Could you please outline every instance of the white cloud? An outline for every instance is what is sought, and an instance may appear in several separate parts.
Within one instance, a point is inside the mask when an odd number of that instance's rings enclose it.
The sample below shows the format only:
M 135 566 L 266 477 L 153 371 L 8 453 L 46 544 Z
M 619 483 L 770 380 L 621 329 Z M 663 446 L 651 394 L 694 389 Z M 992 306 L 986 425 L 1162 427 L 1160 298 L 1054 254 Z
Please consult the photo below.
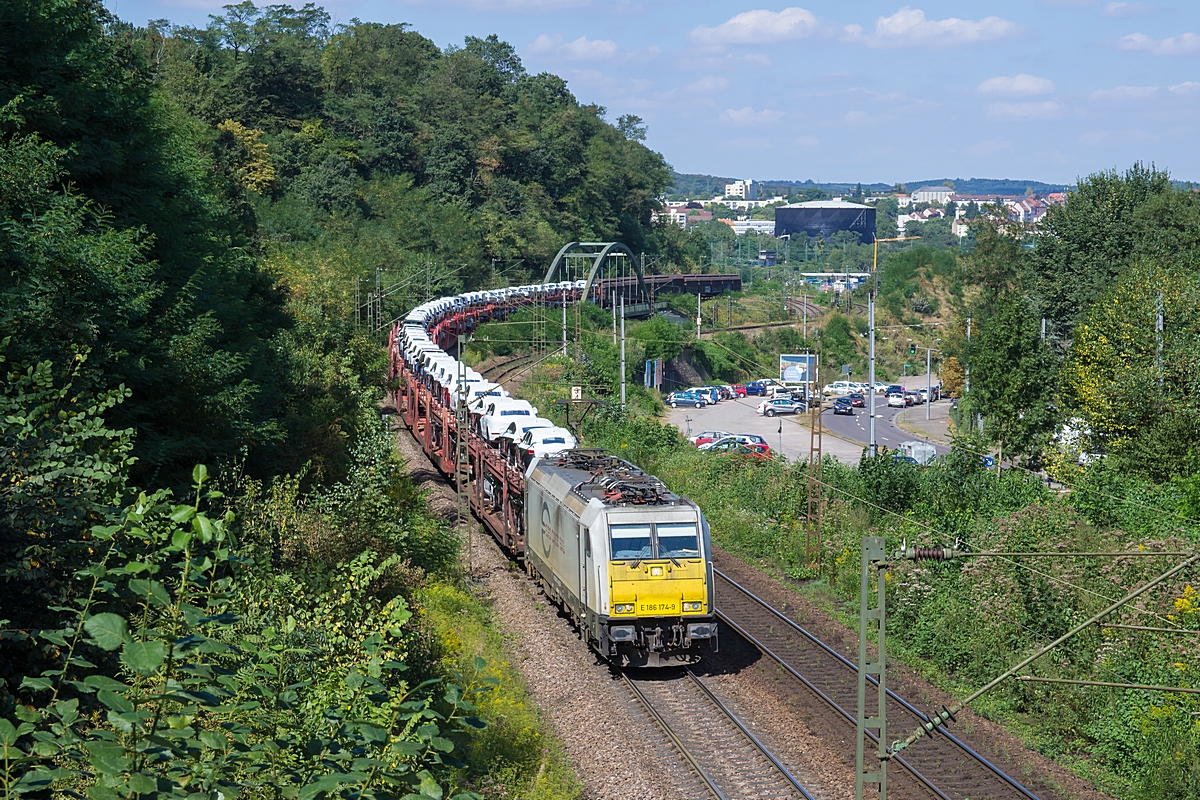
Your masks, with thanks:
M 890 16 L 876 18 L 874 32 L 865 34 L 862 25 L 853 24 L 845 26 L 843 40 L 867 45 L 871 47 L 936 46 L 955 46 L 999 39 L 1015 34 L 1019 28 L 1015 23 L 993 16 L 978 20 L 968 20 L 952 17 L 940 20 L 927 19 L 924 11 L 906 6 Z
M 704 94 L 719 91 L 726 88 L 729 82 L 726 78 L 707 75 L 686 87 L 689 92 Z
M 1152 12 L 1154 8 L 1143 3 L 1133 2 L 1110 2 L 1105 7 L 1103 11 L 1104 15 L 1111 17 L 1122 18 L 1129 17 Z
M 770 109 L 755 111 L 752 107 L 748 106 L 740 109 L 729 109 L 722 113 L 721 118 L 737 126 L 743 126 L 773 124 L 783 117 L 783 112 Z
M 605 60 L 614 57 L 619 52 L 619 46 L 613 40 L 589 40 L 585 35 L 569 42 L 564 42 L 561 35 L 549 36 L 543 33 L 528 46 L 527 51 L 532 54 L 557 56 L 569 60 L 579 61 L 592 60 Z
M 1127 35 L 1118 40 L 1118 48 L 1125 50 L 1144 50 L 1156 55 L 1174 55 L 1190 53 L 1200 51 L 1200 35 L 1190 32 L 1184 33 L 1179 36 L 1156 40 L 1140 32 Z
M 1158 93 L 1159 88 L 1152 86 L 1123 86 L 1102 90 L 1098 90 L 1091 93 L 1091 98 L 1095 100 L 1108 101 L 1139 100 L 1151 98 Z
M 814 136 L 809 136 L 797 136 L 794 141 L 797 145 L 806 146 L 815 146 L 819 143 L 819 139 Z
M 869 121 L 870 119 L 868 113 L 862 110 L 855 110 L 847 113 L 843 116 L 843 121 L 849 125 L 860 125 Z
M 716 27 L 698 26 L 688 34 L 693 41 L 702 44 L 720 45 L 729 44 L 758 44 L 803 38 L 812 34 L 817 28 L 817 19 L 810 11 L 799 7 L 789 7 L 777 12 L 763 9 L 747 11 L 736 15 Z
M 1174 94 L 1183 95 L 1191 94 L 1200 91 L 1200 82 L 1186 81 L 1182 83 L 1168 86 L 1168 90 Z
M 1009 95 L 1034 96 L 1052 93 L 1055 88 L 1055 84 L 1047 79 L 1030 75 L 1025 73 L 1014 76 L 1000 76 L 991 78 L 984 81 L 978 86 L 978 93 L 985 95 Z
M 1044 119 L 1060 115 L 1064 109 L 1061 104 L 1056 101 L 1001 103 L 990 103 L 986 108 L 988 115 L 995 118 L 1026 119 Z

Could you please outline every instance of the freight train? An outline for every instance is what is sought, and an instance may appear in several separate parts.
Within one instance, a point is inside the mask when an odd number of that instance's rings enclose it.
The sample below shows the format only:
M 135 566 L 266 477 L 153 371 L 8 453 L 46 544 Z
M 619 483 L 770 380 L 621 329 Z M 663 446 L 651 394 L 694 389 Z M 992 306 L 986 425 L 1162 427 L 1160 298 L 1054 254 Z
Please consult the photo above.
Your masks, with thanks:
M 572 438 L 559 452 L 517 453 L 516 441 L 495 431 L 518 431 L 532 423 L 538 410 L 512 398 L 505 391 L 446 352 L 481 323 L 502 319 L 521 308 L 540 303 L 552 307 L 580 300 L 585 284 L 579 281 L 514 287 L 446 297 L 419 305 L 394 327 L 389 338 L 389 359 L 397 412 L 436 467 L 465 489 L 472 511 L 488 531 L 574 622 L 582 638 L 606 660 L 620 667 L 659 666 L 695 662 L 718 645 L 708 524 L 696 503 L 670 492 L 660 480 L 603 451 L 576 448 Z

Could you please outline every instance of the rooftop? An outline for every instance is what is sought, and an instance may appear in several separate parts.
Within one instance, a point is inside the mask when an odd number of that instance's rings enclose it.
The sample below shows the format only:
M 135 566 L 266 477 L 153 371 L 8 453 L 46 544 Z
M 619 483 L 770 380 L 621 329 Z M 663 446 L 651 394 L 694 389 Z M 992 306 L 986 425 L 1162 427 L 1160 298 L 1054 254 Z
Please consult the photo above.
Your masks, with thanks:
M 805 202 L 788 204 L 778 208 L 832 208 L 867 208 L 868 206 L 855 203 L 846 202 L 841 200 L 822 200 L 818 201 L 809 201 Z

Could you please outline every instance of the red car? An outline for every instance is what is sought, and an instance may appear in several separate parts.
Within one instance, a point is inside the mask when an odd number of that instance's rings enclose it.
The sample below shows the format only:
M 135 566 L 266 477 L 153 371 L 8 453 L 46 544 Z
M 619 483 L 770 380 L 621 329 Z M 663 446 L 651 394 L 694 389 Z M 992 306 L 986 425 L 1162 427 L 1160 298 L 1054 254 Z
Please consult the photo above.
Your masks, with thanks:
M 764 448 L 731 440 L 725 442 L 721 442 L 708 449 L 707 452 L 737 456 L 745 458 L 764 459 L 768 460 L 774 457 L 769 448 Z
M 690 441 L 697 446 L 704 445 L 730 435 L 728 432 L 720 431 L 711 430 L 707 431 L 703 431 L 695 436 L 690 437 Z
M 854 393 L 847 396 L 853 407 L 864 408 L 865 406 L 865 398 L 862 394 Z
M 735 384 L 730 387 L 734 393 L 738 397 L 743 397 L 747 396 L 747 392 L 746 388 L 744 384 Z

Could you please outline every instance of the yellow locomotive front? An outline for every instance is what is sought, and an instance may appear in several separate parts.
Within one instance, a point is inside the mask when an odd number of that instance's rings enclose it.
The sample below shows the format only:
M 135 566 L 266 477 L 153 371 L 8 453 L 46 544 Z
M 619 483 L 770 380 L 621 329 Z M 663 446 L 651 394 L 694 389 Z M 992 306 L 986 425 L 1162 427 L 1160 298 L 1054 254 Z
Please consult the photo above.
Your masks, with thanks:
M 697 661 L 704 650 L 717 647 L 707 526 L 697 506 L 682 498 L 680 504 L 664 508 L 613 508 L 607 512 L 609 592 L 606 624 L 609 656 L 625 666 L 656 666 Z

